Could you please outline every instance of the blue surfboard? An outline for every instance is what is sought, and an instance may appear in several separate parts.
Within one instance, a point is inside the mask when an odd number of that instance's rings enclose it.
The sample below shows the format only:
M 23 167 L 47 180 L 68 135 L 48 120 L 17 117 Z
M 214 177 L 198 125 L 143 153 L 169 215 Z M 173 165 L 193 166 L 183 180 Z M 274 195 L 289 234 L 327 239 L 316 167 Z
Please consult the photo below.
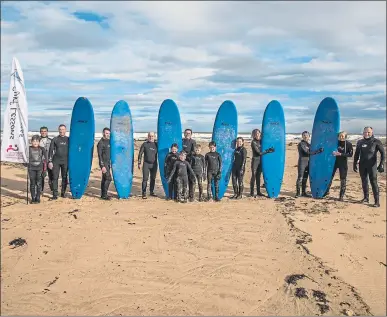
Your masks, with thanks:
M 338 135 L 340 127 L 340 112 L 337 104 L 333 98 L 328 97 L 322 100 L 316 112 L 312 132 L 311 151 L 314 151 L 322 147 L 325 150 L 321 153 L 311 156 L 309 165 L 310 171 L 310 183 L 312 195 L 315 198 L 322 198 L 326 191 L 328 185 L 331 179 L 336 158 L 331 153 L 337 149 Z
M 160 176 L 165 194 L 168 198 L 168 185 L 166 177 L 164 174 L 164 167 L 165 159 L 170 150 L 170 146 L 174 143 L 178 144 L 179 151 L 183 150 L 182 149 L 182 128 L 180 115 L 179 110 L 175 102 L 171 99 L 167 99 L 163 101 L 160 107 L 158 115 L 157 135 L 158 157 Z
M 219 182 L 219 200 L 223 197 L 227 189 L 231 174 L 232 169 L 233 157 L 238 130 L 238 116 L 236 107 L 232 101 L 227 100 L 222 103 L 218 110 L 213 127 L 212 140 L 215 141 L 217 146 L 216 151 L 221 155 L 222 161 L 222 165 L 221 178 Z M 215 196 L 214 184 L 212 187 L 213 196 Z
M 84 193 L 88 183 L 92 165 L 94 142 L 95 126 L 94 113 L 93 108 L 89 100 L 85 97 L 81 97 L 76 100 L 73 108 L 70 127 L 68 164 L 69 174 L 70 190 L 74 199 L 80 199 Z
M 134 155 L 134 142 L 132 118 L 131 112 L 128 104 L 124 101 L 120 99 L 115 105 L 112 111 L 110 123 L 111 136 L 110 137 L 110 148 L 112 169 L 112 173 L 115 187 L 119 198 L 123 198 L 124 199 L 129 198 L 131 192 L 133 179 Z
M 277 198 L 281 189 L 283 179 L 285 164 L 286 139 L 284 111 L 279 101 L 273 100 L 267 106 L 264 113 L 262 125 L 262 141 L 261 143 L 263 151 L 271 147 L 275 149 L 274 153 L 269 153 L 262 156 L 262 170 L 267 193 L 270 198 Z

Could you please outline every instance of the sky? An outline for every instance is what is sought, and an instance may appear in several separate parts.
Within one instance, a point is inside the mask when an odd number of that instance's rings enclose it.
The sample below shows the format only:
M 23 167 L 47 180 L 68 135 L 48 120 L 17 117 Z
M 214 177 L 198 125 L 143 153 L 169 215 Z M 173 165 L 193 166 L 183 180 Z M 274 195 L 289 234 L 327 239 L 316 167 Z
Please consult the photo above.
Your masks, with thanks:
M 79 96 L 87 97 L 93 105 L 97 131 L 110 124 L 110 117 L 114 104 L 121 99 L 127 101 L 132 111 L 135 132 L 156 130 L 158 110 L 164 99 L 173 99 L 179 107 L 183 128 L 190 128 L 198 132 L 211 132 L 218 108 L 224 100 L 234 101 L 238 111 L 239 132 L 247 132 L 260 126 L 266 105 L 272 100 L 278 100 L 284 108 L 287 133 L 296 133 L 312 129 L 315 112 L 320 102 L 326 97 L 333 97 L 339 105 L 341 117 L 341 129 L 358 135 L 366 125 L 372 125 L 376 134 L 386 134 L 386 1 L 342 2 L 334 1 L 316 2 L 243 1 L 155 2 L 70 1 L 11 2 L 1 1 L 1 112 L 5 111 L 8 95 L 12 57 L 18 58 L 24 74 L 29 112 L 29 130 L 36 130 L 44 124 L 52 131 L 61 123 L 70 124 L 72 107 Z

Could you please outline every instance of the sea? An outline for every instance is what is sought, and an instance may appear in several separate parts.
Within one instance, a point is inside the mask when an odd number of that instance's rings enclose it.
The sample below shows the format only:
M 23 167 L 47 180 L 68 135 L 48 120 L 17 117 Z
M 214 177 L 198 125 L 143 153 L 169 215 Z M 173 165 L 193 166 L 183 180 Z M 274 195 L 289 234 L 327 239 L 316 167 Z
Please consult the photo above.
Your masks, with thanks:
M 212 137 L 212 132 L 197 132 L 192 134 L 192 138 L 200 142 L 210 142 Z M 292 142 L 293 141 L 297 141 L 301 140 L 301 133 L 290 133 L 286 135 L 286 141 Z M 147 132 L 134 132 L 134 139 L 137 141 L 142 141 L 147 139 Z M 355 141 L 362 138 L 362 134 L 348 134 L 348 140 Z M 251 133 L 242 133 L 244 132 L 238 134 L 239 137 L 243 137 L 245 141 L 251 141 Z M 39 134 L 39 131 L 31 131 L 27 133 L 30 140 L 33 135 Z M 98 140 L 102 137 L 102 133 L 98 132 L 100 133 L 95 133 L 95 140 Z M 51 138 L 56 136 L 59 134 L 56 132 L 49 132 L 48 134 Z M 376 138 L 382 139 L 386 139 L 386 135 L 375 135 Z M 3 135 L 1 131 L 1 140 Z M 69 132 L 67 132 L 66 135 L 69 136 Z M 157 133 L 156 138 L 157 140 Z M 183 138 L 183 133 L 182 136 Z

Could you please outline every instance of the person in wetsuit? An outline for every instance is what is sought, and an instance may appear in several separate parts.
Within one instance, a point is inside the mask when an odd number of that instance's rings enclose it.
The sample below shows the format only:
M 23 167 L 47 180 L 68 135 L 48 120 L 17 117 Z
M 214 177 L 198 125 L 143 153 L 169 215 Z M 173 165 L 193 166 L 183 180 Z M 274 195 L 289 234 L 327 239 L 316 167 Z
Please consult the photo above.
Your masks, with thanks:
M 168 183 L 172 182 L 174 178 L 176 183 L 177 191 L 177 202 L 187 203 L 187 193 L 188 179 L 189 175 L 195 182 L 195 175 L 190 165 L 186 160 L 186 152 L 182 151 L 179 155 L 179 159 L 175 162 L 172 170 L 168 178 Z
M 203 182 L 206 178 L 206 165 L 204 156 L 201 154 L 201 146 L 202 145 L 199 144 L 195 145 L 195 152 L 191 157 L 191 166 L 194 172 L 196 180 L 198 184 L 199 194 L 199 202 L 203 201 Z M 192 187 L 192 190 L 190 187 L 190 192 L 191 190 L 193 191 L 189 193 L 190 201 L 194 201 L 195 187 L 195 182 Z
M 52 170 L 53 178 L 52 187 L 53 185 L 53 195 L 52 199 L 58 199 L 58 182 L 59 174 L 60 172 L 62 177 L 61 192 L 61 197 L 65 196 L 67 186 L 68 162 L 68 155 L 69 139 L 66 135 L 66 126 L 63 124 L 61 124 L 58 129 L 60 134 L 52 139 L 50 146 L 48 157 L 49 165 L 48 163 L 48 168 Z
M 245 171 L 245 167 L 247 155 L 247 151 L 244 145 L 244 140 L 241 136 L 236 139 L 236 148 L 234 151 L 233 163 L 232 168 L 232 182 L 233 186 L 234 194 L 230 199 L 241 199 L 242 197 L 244 187 L 243 186 L 243 179 Z
M 29 148 L 29 155 L 28 172 L 30 181 L 31 204 L 40 203 L 41 184 L 42 178 L 42 173 L 46 170 L 47 158 L 47 153 L 44 147 L 40 146 L 40 135 L 34 135 L 31 140 L 31 144 L 32 144 Z
M 376 139 L 374 136 L 372 127 L 365 127 L 363 131 L 363 138 L 357 142 L 353 165 L 353 171 L 358 172 L 357 164 L 359 163 L 359 169 L 361 178 L 364 197 L 361 201 L 361 203 L 369 203 L 369 196 L 368 177 L 370 181 L 375 201 L 373 207 L 380 207 L 379 194 L 379 189 L 377 181 L 377 172 L 383 173 L 384 171 L 385 153 L 384 148 L 380 140 Z M 377 153 L 380 152 L 380 162 L 377 166 Z
M 184 137 L 182 140 L 183 151 L 187 154 L 186 158 L 187 162 L 191 164 L 191 159 L 193 154 L 194 156 L 195 152 L 195 148 L 196 144 L 195 140 L 192 139 L 192 130 L 190 129 L 185 129 L 184 133 Z M 188 182 L 189 186 L 189 197 L 190 201 L 193 201 L 194 189 L 193 191 L 194 184 L 190 178 L 189 178 Z
M 141 169 L 141 164 L 143 156 L 144 156 L 143 166 L 142 170 L 143 174 L 142 187 L 142 198 L 147 200 L 146 192 L 148 179 L 150 174 L 150 196 L 156 196 L 154 193 L 156 175 L 157 173 L 157 144 L 155 141 L 155 136 L 154 132 L 148 132 L 148 140 L 143 143 L 140 148 L 138 156 L 138 168 Z
M 40 141 L 39 145 L 45 149 L 48 156 L 50 146 L 52 139 L 48 137 L 48 128 L 44 126 L 40 128 Z M 52 175 L 52 171 L 51 169 L 47 169 L 42 173 L 41 180 L 41 194 L 43 194 L 45 181 L 46 176 L 48 175 L 48 182 L 50 190 L 53 191 L 52 182 L 53 177 Z
M 101 188 L 101 199 L 106 200 L 112 200 L 108 195 L 108 189 L 110 184 L 112 180 L 111 171 L 110 146 L 110 129 L 106 127 L 103 130 L 103 136 L 100 140 L 97 145 L 97 150 L 98 154 L 99 164 L 102 173 Z
M 174 142 L 171 146 L 171 150 L 167 155 L 164 162 L 164 176 L 167 180 L 168 179 L 170 174 L 173 169 L 175 162 L 179 159 L 179 155 L 177 153 L 178 149 L 178 145 Z M 172 179 L 172 181 L 168 183 L 168 195 L 167 200 L 169 200 L 173 199 L 177 200 L 177 196 L 176 185 L 175 179 Z
M 250 196 L 255 198 L 254 191 L 254 184 L 256 184 L 257 196 L 265 196 L 261 192 L 260 180 L 262 172 L 261 156 L 274 152 L 274 148 L 270 148 L 263 151 L 261 149 L 261 131 L 258 129 L 254 129 L 252 132 L 252 138 L 251 144 L 252 152 L 251 169 L 252 171 L 250 183 Z
M 209 148 L 210 152 L 206 153 L 205 158 L 205 163 L 206 163 L 205 167 L 207 174 L 207 199 L 209 202 L 212 198 L 212 190 L 211 192 L 212 180 L 214 183 L 215 195 L 214 199 L 216 202 L 220 201 L 218 196 L 219 192 L 219 180 L 221 179 L 222 161 L 221 156 L 216 150 L 216 144 L 213 140 L 209 144 Z
M 300 197 L 300 188 L 302 185 L 302 196 L 306 197 L 310 197 L 310 195 L 306 193 L 306 188 L 307 182 L 309 175 L 309 159 L 311 155 L 315 155 L 323 152 L 323 148 L 319 148 L 319 149 L 315 151 L 311 151 L 309 142 L 310 138 L 310 134 L 307 130 L 302 133 L 302 139 L 298 146 L 298 152 L 299 156 L 298 161 L 298 175 L 296 185 L 296 193 L 295 198 Z
M 329 194 L 333 179 L 337 169 L 339 169 L 340 179 L 340 188 L 339 201 L 343 201 L 346 188 L 346 183 L 348 168 L 348 158 L 353 156 L 353 146 L 351 142 L 347 140 L 347 133 L 343 131 L 338 134 L 338 149 L 332 153 L 336 158 L 333 172 L 331 180 L 329 184 L 326 192 L 324 196 L 328 196 Z

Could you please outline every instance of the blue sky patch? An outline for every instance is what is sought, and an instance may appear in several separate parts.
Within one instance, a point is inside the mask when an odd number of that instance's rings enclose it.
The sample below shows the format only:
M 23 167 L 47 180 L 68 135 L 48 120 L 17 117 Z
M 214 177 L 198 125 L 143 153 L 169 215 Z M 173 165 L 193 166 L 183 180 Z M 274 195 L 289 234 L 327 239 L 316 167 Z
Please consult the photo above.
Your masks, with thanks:
M 95 13 L 91 12 L 85 12 L 77 11 L 73 13 L 74 16 L 79 19 L 88 22 L 93 22 L 97 23 L 103 28 L 108 29 L 109 27 L 109 25 L 107 21 L 108 19 L 107 17 L 99 15 Z

